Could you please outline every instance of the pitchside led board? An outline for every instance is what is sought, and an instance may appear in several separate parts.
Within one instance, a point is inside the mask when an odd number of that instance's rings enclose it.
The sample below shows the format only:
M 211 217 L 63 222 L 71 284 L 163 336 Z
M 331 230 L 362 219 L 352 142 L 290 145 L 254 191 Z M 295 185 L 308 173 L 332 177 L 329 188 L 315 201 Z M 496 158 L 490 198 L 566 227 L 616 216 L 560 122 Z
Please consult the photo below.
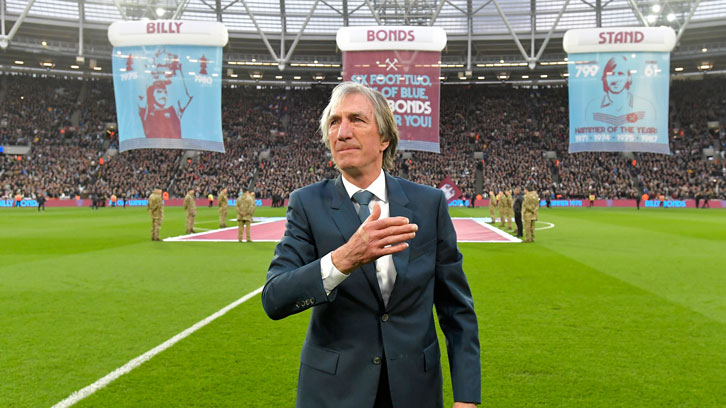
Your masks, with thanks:
M 114 86 L 119 132 L 119 148 L 121 152 L 132 149 L 157 148 L 204 150 L 224 152 L 221 118 L 221 87 L 222 47 L 228 42 L 228 33 L 223 23 L 168 20 L 116 22 L 109 27 L 108 38 L 114 46 L 112 60 Z
M 343 76 L 345 81 L 352 81 L 367 85 L 381 92 L 388 100 L 394 114 L 400 137 L 398 149 L 440 152 L 439 140 L 440 55 L 447 42 L 446 32 L 438 27 L 403 26 L 375 26 L 373 27 L 344 27 L 338 30 L 336 39 L 338 47 L 343 51 Z
M 569 152 L 596 151 L 628 151 L 649 152 L 669 154 L 668 131 L 668 108 L 670 52 L 675 45 L 676 36 L 673 30 L 667 27 L 648 28 L 640 27 L 623 27 L 617 28 L 577 29 L 567 31 L 562 42 L 568 55 L 570 130 Z

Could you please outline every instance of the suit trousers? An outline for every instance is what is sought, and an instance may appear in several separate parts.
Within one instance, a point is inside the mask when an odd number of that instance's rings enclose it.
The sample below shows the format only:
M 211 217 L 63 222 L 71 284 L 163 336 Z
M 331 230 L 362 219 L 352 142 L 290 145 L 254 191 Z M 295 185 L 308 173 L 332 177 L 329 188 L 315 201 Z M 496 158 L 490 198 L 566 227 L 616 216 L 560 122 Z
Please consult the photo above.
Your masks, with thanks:
M 521 212 L 515 212 L 515 221 L 517 228 L 517 237 L 522 237 L 523 235 L 523 230 L 522 217 Z

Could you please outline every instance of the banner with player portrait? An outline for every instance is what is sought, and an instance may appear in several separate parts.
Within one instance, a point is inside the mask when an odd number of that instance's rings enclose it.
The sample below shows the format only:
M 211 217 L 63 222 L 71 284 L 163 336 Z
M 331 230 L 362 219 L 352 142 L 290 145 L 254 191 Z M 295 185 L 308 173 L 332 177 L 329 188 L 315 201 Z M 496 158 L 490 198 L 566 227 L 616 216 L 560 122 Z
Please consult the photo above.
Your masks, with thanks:
M 414 150 L 440 152 L 439 137 L 440 65 L 441 51 L 446 44 L 446 34 L 443 29 L 434 27 L 384 26 L 373 27 L 342 27 L 337 34 L 337 45 L 343 52 L 343 77 L 345 81 L 352 81 L 366 85 L 381 92 L 389 102 L 395 117 L 400 136 L 398 150 Z
M 670 58 L 670 51 L 675 44 L 675 34 L 672 29 L 666 27 L 650 28 L 619 28 L 570 30 L 566 33 L 563 43 L 568 55 L 568 77 L 570 120 L 570 153 L 586 151 L 616 151 L 649 152 L 669 154 L 668 109 Z
M 114 23 L 109 29 L 109 38 L 114 46 L 112 61 L 114 86 L 119 132 L 119 151 L 146 148 L 190 149 L 224 152 L 221 117 L 222 47 L 228 40 L 226 28 L 220 23 L 157 20 Z

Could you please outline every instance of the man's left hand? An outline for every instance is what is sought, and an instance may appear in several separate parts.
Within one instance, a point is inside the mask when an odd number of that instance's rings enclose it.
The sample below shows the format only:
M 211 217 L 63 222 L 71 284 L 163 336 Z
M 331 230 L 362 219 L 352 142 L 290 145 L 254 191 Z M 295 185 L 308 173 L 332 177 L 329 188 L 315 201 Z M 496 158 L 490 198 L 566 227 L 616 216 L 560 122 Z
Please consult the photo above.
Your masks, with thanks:
M 477 408 L 477 405 L 473 403 L 461 402 L 455 402 L 453 406 L 453 408 Z

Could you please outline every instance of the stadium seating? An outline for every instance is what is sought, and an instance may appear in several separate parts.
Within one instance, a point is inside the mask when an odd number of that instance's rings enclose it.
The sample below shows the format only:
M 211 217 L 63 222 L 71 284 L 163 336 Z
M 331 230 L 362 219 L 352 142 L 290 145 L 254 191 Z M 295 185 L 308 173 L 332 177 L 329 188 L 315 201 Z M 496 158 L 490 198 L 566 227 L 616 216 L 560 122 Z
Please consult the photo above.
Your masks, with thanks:
M 0 157 L 0 194 L 9 198 L 19 191 L 29 197 L 41 192 L 51 197 L 87 196 L 92 193 L 108 196 L 145 197 L 156 185 L 170 192 L 172 197 L 181 197 L 192 186 L 205 196 L 227 186 L 233 194 L 245 186 L 254 189 L 260 198 L 287 197 L 293 189 L 335 175 L 327 149 L 319 142 L 318 119 L 331 90 L 323 86 L 306 90 L 277 88 L 227 87 L 223 89 L 223 124 L 226 153 L 195 153 L 186 160 L 183 151 L 167 150 L 114 152 L 118 135 L 106 128 L 116 121 L 112 82 L 104 80 L 84 81 L 68 78 L 45 78 L 3 75 L 0 96 L 0 145 L 32 144 L 31 152 L 23 157 L 10 156 Z M 670 96 L 671 155 L 603 153 L 568 154 L 567 87 L 516 88 L 508 85 L 494 86 L 451 85 L 442 87 L 441 120 L 441 154 L 414 152 L 408 158 L 398 157 L 395 174 L 424 184 L 436 185 L 448 175 L 467 195 L 530 184 L 543 191 L 569 198 L 581 198 L 593 193 L 599 198 L 629 198 L 644 191 L 688 199 L 704 193 L 713 198 L 726 198 L 724 157 L 726 138 L 725 131 L 708 131 L 708 121 L 719 121 L 722 128 L 726 125 L 726 78 L 673 81 Z M 715 153 L 711 160 L 703 154 L 703 148 L 712 148 Z M 474 152 L 483 152 L 483 159 L 474 158 Z

